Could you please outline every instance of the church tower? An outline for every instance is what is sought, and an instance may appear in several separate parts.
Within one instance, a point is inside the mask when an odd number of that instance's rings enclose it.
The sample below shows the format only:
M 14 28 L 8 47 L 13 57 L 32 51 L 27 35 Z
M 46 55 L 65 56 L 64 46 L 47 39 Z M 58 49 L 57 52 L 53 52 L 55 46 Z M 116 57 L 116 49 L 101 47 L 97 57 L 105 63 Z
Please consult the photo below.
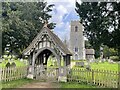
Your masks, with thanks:
M 70 38 L 70 49 L 73 54 L 72 60 L 73 59 L 74 60 L 78 60 L 85 59 L 85 47 L 83 33 L 83 28 L 82 24 L 78 21 L 71 21 L 71 25 Z

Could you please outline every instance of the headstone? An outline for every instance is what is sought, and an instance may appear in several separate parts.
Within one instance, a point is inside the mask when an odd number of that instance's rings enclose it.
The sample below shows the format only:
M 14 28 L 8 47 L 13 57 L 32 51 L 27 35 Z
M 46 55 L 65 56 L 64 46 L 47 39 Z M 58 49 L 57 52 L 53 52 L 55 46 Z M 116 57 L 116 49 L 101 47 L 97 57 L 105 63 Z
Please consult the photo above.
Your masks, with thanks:
M 3 58 L 2 60 L 0 57 L 0 63 L 2 63 Z
M 106 59 L 104 57 L 103 61 L 106 62 Z
M 111 61 L 108 63 L 113 64 L 114 63 L 113 60 L 109 60 Z
M 88 62 L 85 62 L 85 65 L 88 65 Z
M 21 63 L 23 60 L 24 59 L 20 59 Z
M 7 69 L 8 68 L 10 67 L 10 63 L 8 62 L 6 65 Z
M 16 65 L 14 61 L 10 66 L 14 68 L 16 67 Z
M 86 64 L 86 69 L 89 70 L 91 70 L 91 66 L 88 64 L 87 66 Z
M 96 58 L 95 63 L 97 63 L 98 65 L 99 60 L 97 59 Z
M 117 63 L 120 64 L 120 61 Z
M 90 59 L 89 62 L 92 63 L 94 62 L 94 59 Z
M 76 66 L 84 67 L 84 62 L 76 62 Z

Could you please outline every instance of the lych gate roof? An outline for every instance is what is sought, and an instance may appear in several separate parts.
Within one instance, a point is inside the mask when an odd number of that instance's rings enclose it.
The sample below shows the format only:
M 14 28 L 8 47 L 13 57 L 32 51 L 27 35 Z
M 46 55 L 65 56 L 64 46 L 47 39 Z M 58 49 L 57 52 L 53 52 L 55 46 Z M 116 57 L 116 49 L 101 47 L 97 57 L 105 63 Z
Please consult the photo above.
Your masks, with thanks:
M 41 35 L 43 30 L 46 30 L 49 35 L 51 38 L 59 48 L 61 52 L 62 51 L 66 56 L 67 54 L 72 55 L 70 51 L 68 49 L 58 37 L 58 36 L 53 33 L 48 27 L 43 27 L 41 31 L 33 40 L 27 48 L 23 51 L 23 55 L 30 55 L 28 53 L 34 50 L 35 49 L 35 45 L 39 39 Z

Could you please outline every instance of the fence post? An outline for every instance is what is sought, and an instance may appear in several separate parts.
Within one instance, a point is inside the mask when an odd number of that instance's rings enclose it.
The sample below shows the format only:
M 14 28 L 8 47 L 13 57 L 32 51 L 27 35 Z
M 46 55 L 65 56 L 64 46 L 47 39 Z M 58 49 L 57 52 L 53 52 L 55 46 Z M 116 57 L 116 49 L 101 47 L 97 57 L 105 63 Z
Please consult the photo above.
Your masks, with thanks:
M 118 90 L 120 87 L 120 70 L 118 73 Z
M 94 83 L 94 70 L 92 68 L 92 83 Z

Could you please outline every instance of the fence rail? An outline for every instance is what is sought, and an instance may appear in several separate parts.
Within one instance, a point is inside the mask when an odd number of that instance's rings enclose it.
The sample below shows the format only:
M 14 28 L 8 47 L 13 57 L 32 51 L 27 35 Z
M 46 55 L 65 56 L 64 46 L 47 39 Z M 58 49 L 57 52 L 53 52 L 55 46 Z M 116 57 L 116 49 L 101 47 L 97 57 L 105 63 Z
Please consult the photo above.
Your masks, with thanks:
M 27 66 L 23 67 L 16 67 L 2 68 L 1 71 L 1 78 L 2 82 L 5 82 L 19 79 L 23 78 L 27 76 Z
M 101 70 L 95 69 L 97 70 L 89 70 L 78 68 L 74 68 L 76 69 L 71 69 L 71 70 L 68 75 L 68 81 L 83 82 L 84 82 L 96 85 L 100 87 L 115 88 L 117 88 L 119 84 L 119 79 L 120 77 L 119 76 L 120 72 L 115 71 Z

